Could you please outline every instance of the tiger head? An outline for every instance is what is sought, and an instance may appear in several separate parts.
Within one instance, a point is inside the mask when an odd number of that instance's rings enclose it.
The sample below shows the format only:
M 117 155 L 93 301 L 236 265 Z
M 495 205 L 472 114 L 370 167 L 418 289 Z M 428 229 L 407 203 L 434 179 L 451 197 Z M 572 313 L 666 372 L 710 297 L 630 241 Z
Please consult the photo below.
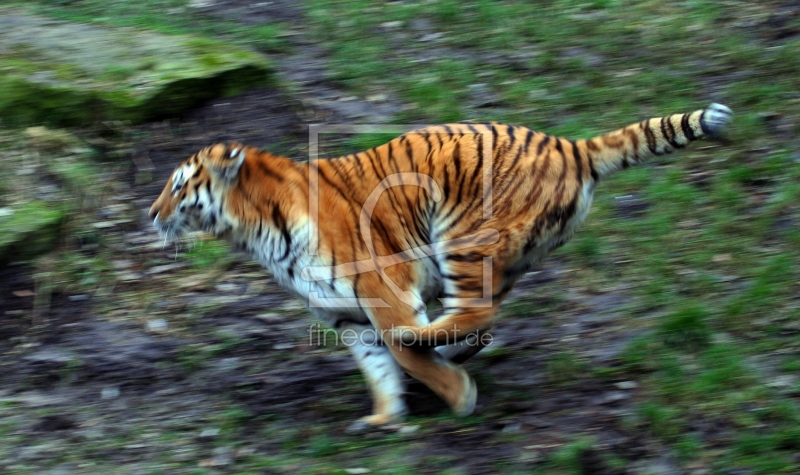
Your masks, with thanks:
M 202 230 L 217 235 L 221 235 L 232 227 L 231 217 L 224 212 L 223 206 L 227 192 L 237 182 L 239 170 L 247 154 L 247 150 L 242 144 L 215 144 L 201 150 L 177 167 L 168 180 L 163 190 L 149 210 L 149 215 L 158 231 L 165 239 L 176 240 L 188 232 Z

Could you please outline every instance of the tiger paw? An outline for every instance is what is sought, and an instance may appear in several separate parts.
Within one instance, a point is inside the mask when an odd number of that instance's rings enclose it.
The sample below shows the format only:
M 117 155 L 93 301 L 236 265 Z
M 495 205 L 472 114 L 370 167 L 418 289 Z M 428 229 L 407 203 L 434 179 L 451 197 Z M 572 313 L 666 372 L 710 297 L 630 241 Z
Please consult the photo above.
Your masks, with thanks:
M 353 435 L 363 434 L 371 432 L 393 424 L 397 424 L 402 421 L 402 417 L 400 416 L 385 414 L 374 414 L 359 419 L 351 424 L 345 429 L 345 433 Z
M 460 401 L 452 407 L 454 413 L 459 416 L 466 416 L 471 414 L 474 412 L 477 400 L 477 386 L 474 380 L 462 369 L 465 380 L 465 389 Z

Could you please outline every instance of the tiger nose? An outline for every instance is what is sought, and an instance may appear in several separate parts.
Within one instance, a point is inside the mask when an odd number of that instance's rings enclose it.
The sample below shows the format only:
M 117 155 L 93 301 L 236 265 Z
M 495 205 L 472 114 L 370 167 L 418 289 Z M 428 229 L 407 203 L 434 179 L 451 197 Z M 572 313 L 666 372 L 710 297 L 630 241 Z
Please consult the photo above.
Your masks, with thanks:
M 151 219 L 155 219 L 158 214 L 158 211 L 155 205 L 152 205 L 149 211 L 149 216 Z

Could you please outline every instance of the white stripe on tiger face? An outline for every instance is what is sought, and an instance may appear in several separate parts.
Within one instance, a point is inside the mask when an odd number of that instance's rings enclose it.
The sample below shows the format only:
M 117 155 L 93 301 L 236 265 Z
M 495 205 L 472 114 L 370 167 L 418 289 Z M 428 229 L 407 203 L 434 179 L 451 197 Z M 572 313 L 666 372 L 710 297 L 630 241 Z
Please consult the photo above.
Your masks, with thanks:
M 175 171 L 172 177 L 173 186 L 172 191 L 173 195 L 177 194 L 187 182 L 189 178 L 193 176 L 195 171 L 195 164 L 186 164 Z

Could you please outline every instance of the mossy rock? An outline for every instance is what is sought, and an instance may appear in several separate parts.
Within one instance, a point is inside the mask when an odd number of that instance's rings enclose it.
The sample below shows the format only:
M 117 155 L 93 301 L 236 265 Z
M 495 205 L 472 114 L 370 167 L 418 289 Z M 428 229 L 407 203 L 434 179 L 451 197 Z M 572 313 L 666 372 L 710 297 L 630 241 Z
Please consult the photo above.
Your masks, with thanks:
M 0 208 L 0 262 L 4 263 L 29 259 L 50 250 L 57 242 L 61 225 L 65 217 L 65 211 L 38 201 L 32 201 L 14 207 Z
M 85 144 L 75 135 L 65 130 L 53 129 L 41 126 L 30 127 L 24 130 L 24 136 L 28 141 L 28 145 L 38 150 L 46 152 L 59 152 L 72 149 L 87 148 Z
M 54 125 L 79 125 L 101 120 L 127 120 L 134 123 L 166 116 L 175 116 L 204 100 L 237 93 L 247 88 L 271 82 L 269 63 L 264 56 L 217 41 L 183 35 L 168 35 L 133 29 L 109 29 L 85 24 L 57 21 L 30 14 L 17 8 L 0 8 L 0 118 L 5 126 L 24 126 L 44 123 Z

